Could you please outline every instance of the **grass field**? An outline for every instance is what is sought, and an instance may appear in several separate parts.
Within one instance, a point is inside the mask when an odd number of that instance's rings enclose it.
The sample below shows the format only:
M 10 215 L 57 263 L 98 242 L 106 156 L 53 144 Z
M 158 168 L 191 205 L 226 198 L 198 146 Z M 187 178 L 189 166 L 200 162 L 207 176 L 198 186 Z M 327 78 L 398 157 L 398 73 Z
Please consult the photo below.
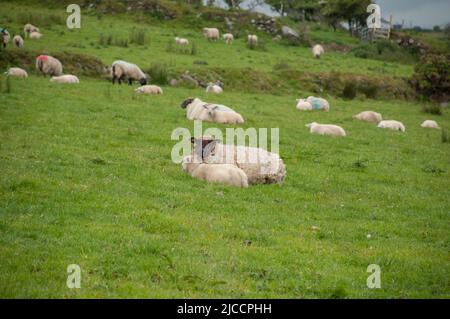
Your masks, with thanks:
M 447 109 L 442 116 L 421 113 L 421 103 L 398 101 L 355 100 L 347 101 L 328 97 L 333 111 L 326 113 L 298 112 L 294 100 L 302 96 L 257 94 L 227 91 L 219 96 L 207 96 L 203 90 L 165 87 L 163 96 L 136 96 L 129 86 L 114 86 L 103 80 L 82 77 L 79 85 L 59 86 L 32 74 L 27 80 L 1 78 L 0 119 L 0 298 L 81 298 L 85 297 L 162 298 L 449 298 L 450 198 L 450 144 L 441 143 L 441 131 L 420 128 L 422 120 L 435 119 L 443 128 L 450 129 L 450 115 Z M 283 185 L 260 185 L 239 189 L 209 184 L 192 178 L 171 161 L 171 132 L 178 127 L 194 128 L 178 104 L 191 95 L 232 106 L 247 119 L 243 127 L 280 128 L 280 155 L 287 165 L 287 178 Z M 147 26 L 152 40 L 146 49 L 137 46 L 98 48 L 88 43 L 97 41 L 102 24 L 124 32 L 134 25 L 132 21 L 105 17 L 96 25 L 93 17 L 87 17 L 81 30 L 58 35 L 63 27 L 52 27 L 40 42 L 27 42 L 27 48 L 89 53 L 107 63 L 119 57 L 148 64 L 159 59 L 186 66 L 199 57 L 165 52 L 166 42 L 178 32 L 159 26 Z M 241 40 L 230 48 L 221 43 L 208 44 L 192 29 L 183 35 L 194 37 L 202 49 L 200 55 L 212 65 L 229 65 L 269 70 L 278 59 L 288 58 L 297 67 L 319 72 L 329 64 L 346 72 L 367 72 L 364 65 L 383 66 L 383 62 L 359 59 L 337 53 L 327 54 L 320 63 L 312 59 L 309 49 L 278 46 L 268 41 L 266 52 L 247 50 Z M 401 120 L 408 128 L 405 134 L 379 129 L 374 125 L 352 120 L 352 115 L 369 109 L 381 112 L 384 118 Z M 343 125 L 349 136 L 340 139 L 311 135 L 304 124 L 314 121 Z M 366 287 L 367 268 L 371 263 L 381 266 L 382 289 L 370 289 Z M 82 269 L 81 289 L 68 289 L 66 267 L 77 263 Z M 390 74 L 410 75 L 414 66 L 391 63 Z M 3 18 L 18 5 L 5 5 L 2 9 Z M 79 48 L 69 45 L 80 40 L 85 47 Z

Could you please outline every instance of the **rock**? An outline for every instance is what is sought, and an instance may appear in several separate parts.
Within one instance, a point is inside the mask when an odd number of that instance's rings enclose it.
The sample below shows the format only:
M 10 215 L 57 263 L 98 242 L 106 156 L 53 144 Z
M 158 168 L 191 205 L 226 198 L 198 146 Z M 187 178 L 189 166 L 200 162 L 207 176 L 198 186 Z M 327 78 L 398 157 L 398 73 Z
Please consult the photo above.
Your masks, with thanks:
M 289 38 L 293 38 L 297 40 L 301 39 L 300 38 L 299 34 L 291 28 L 287 26 L 283 26 L 281 30 L 283 36 Z

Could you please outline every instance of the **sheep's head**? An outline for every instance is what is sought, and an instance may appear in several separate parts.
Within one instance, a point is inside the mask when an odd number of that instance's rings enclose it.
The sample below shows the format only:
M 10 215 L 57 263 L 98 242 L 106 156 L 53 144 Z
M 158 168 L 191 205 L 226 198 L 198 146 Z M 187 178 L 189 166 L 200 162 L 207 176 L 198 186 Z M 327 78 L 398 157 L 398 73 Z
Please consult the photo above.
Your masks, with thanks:
M 311 128 L 313 126 L 319 124 L 317 122 L 314 122 L 304 125 L 309 128 Z
M 145 76 L 143 79 L 142 77 L 139 81 L 139 82 L 141 85 L 142 86 L 147 84 L 147 79 Z
M 216 116 L 216 112 L 219 107 L 217 105 L 213 106 L 208 104 L 206 104 L 202 106 L 207 110 L 208 116 L 212 119 Z
M 210 155 L 210 154 L 214 154 L 214 150 L 217 142 L 219 140 L 213 139 L 214 138 L 207 136 L 203 136 L 205 137 L 197 138 L 193 137 L 191 138 L 191 142 L 193 145 L 193 153 L 196 158 L 202 159 Z
M 184 109 L 194 101 L 194 98 L 189 98 L 185 100 L 181 103 L 180 107 Z

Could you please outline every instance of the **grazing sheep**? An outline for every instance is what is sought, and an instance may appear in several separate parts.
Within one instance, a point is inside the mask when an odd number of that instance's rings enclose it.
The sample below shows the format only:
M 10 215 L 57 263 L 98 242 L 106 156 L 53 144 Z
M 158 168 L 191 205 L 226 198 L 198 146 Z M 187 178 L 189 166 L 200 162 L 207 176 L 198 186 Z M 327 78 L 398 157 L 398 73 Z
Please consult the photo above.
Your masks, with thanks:
M 41 55 L 36 58 L 36 68 L 38 72 L 44 74 L 42 75 L 58 76 L 62 75 L 63 67 L 60 61 L 57 59 L 51 56 L 45 55 Z
M 29 34 L 29 38 L 32 39 L 40 39 L 43 35 L 41 33 L 37 32 L 32 32 Z
M 206 39 L 211 40 L 218 40 L 220 37 L 220 33 L 218 29 L 216 28 L 203 28 L 203 35 L 204 35 Z
M 276 183 L 280 184 L 284 181 L 286 174 L 286 169 L 283 161 L 278 154 L 272 153 L 260 148 L 244 146 L 227 145 L 223 144 L 218 141 L 208 137 L 204 137 L 200 139 L 192 138 L 193 146 L 193 153 L 196 159 L 200 159 L 203 163 L 212 164 L 232 164 L 243 170 L 247 176 L 249 184 L 267 184 Z
M 235 165 L 231 164 L 207 164 L 200 162 L 194 161 L 194 156 L 187 156 L 183 158 L 182 166 L 183 170 L 189 173 L 193 177 L 198 179 L 205 180 L 212 183 L 218 183 L 225 184 L 231 186 L 247 188 L 248 186 L 248 180 L 247 176 L 244 171 L 239 168 Z
M 206 89 L 207 94 L 208 93 L 212 93 L 219 94 L 223 92 L 223 91 L 222 87 L 216 84 L 210 83 L 209 83 Z
M 27 72 L 23 69 L 16 67 L 11 67 L 11 69 L 10 67 L 6 73 L 5 71 L 5 75 L 8 76 L 19 77 L 23 78 L 27 78 L 28 76 Z
M 9 32 L 5 29 L 0 27 L 0 33 L 2 40 L 2 44 L 4 48 L 6 47 L 10 40 L 10 36 Z
M 432 120 L 425 120 L 421 125 L 421 127 L 425 128 L 429 128 L 438 129 L 440 128 L 436 121 Z
M 70 75 L 53 76 L 50 80 L 50 82 L 52 82 L 64 84 L 77 84 L 79 83 L 79 79 L 76 76 L 72 75 L 68 74 Z
M 233 34 L 229 33 L 227 33 L 223 35 L 223 39 L 224 39 L 226 44 L 232 44 L 234 40 L 234 38 Z
M 135 89 L 135 93 L 154 94 L 163 94 L 163 90 L 158 86 L 154 85 L 145 85 Z
M 187 118 L 190 120 L 197 120 L 220 123 L 223 124 L 240 124 L 244 123 L 243 117 L 232 109 L 223 105 L 206 103 L 197 98 L 191 98 L 184 101 L 180 106 L 187 109 Z
M 378 128 L 382 128 L 400 131 L 403 132 L 405 132 L 405 126 L 401 122 L 393 120 L 383 120 L 385 121 L 381 121 L 378 125 Z
M 305 100 L 310 103 L 312 107 L 312 110 L 323 110 L 327 112 L 330 110 L 330 106 L 327 100 L 323 99 L 324 98 L 319 98 L 311 96 L 310 96 Z
M 313 55 L 317 58 L 320 59 L 321 55 L 325 52 L 323 47 L 321 45 L 318 44 L 316 45 L 312 48 Z
M 336 125 L 324 124 L 320 124 L 316 122 L 312 122 L 312 123 L 306 125 L 306 127 L 310 128 L 310 133 L 315 134 L 333 136 L 341 136 L 345 138 L 346 134 L 345 130 L 341 127 Z
M 189 41 L 187 39 L 176 37 L 175 40 L 176 44 L 180 45 L 181 46 L 187 46 L 189 45 Z
M 248 45 L 251 46 L 257 46 L 258 44 L 258 39 L 257 35 L 248 35 Z
M 14 43 L 16 47 L 21 48 L 23 47 L 24 43 L 24 42 L 23 38 L 19 35 L 15 35 L 13 38 L 13 43 Z
M 365 111 L 353 116 L 353 119 L 374 123 L 378 123 L 382 121 L 382 115 L 379 113 L 371 111 Z
M 112 63 L 112 73 L 113 75 L 112 82 L 114 85 L 117 78 L 119 85 L 123 82 L 122 81 L 128 80 L 129 85 L 132 85 L 132 81 L 138 81 L 142 85 L 147 85 L 147 77 L 137 65 L 124 61 L 119 60 Z
M 29 35 L 33 32 L 39 32 L 39 28 L 38 28 L 33 25 L 28 23 L 24 26 L 24 30 L 25 34 Z

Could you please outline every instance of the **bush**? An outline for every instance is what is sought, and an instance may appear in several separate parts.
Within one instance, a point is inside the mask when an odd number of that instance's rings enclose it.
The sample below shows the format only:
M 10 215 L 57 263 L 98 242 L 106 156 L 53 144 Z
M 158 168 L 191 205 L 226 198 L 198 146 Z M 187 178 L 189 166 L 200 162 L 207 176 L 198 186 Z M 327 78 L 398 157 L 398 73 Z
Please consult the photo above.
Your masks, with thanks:
M 422 111 L 426 113 L 428 113 L 436 115 L 442 115 L 442 107 L 438 104 L 432 104 L 428 105 L 424 105 L 422 108 Z
M 133 28 L 130 32 L 129 38 L 129 42 L 132 44 L 143 45 L 146 43 L 146 30 Z
M 442 55 L 430 54 L 424 56 L 419 64 L 415 68 L 415 72 L 412 79 L 413 86 L 416 92 L 429 99 L 436 102 L 448 101 L 450 92 L 450 60 L 448 56 Z
M 168 84 L 169 72 L 168 66 L 166 64 L 160 63 L 155 63 L 151 65 L 151 66 L 147 71 L 147 72 L 150 76 L 152 82 L 157 84 L 164 85 Z
M 357 93 L 357 89 L 356 85 L 354 81 L 350 81 L 345 84 L 342 94 L 342 96 L 344 99 L 348 99 L 352 100 L 356 97 Z

